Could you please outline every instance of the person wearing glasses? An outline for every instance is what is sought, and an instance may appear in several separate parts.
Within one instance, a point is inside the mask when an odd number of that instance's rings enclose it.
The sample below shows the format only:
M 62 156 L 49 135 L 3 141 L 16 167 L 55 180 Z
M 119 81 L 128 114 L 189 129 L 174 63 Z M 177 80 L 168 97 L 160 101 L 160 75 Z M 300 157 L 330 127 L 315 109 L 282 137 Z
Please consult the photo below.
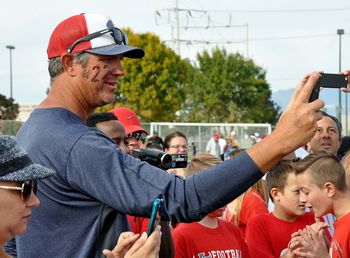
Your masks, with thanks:
M 37 180 L 49 177 L 56 173 L 52 170 L 44 167 L 38 164 L 34 164 L 23 150 L 18 145 L 14 137 L 6 135 L 0 135 L 0 219 L 0 257 L 9 257 L 4 251 L 5 242 L 11 239 L 16 235 L 20 235 L 24 234 L 28 226 L 28 223 L 33 213 L 32 209 L 37 208 L 40 203 L 36 196 L 37 184 Z
M 186 135 L 181 132 L 177 131 L 167 135 L 164 139 L 164 152 L 168 153 L 169 154 L 177 154 L 175 153 L 184 154 L 188 155 L 188 151 L 190 147 L 187 140 Z M 175 169 L 169 169 L 167 170 L 169 173 L 177 175 L 182 177 L 185 178 L 185 169 L 179 168 Z
M 141 142 L 145 140 L 147 134 L 148 134 L 146 130 L 142 128 L 140 121 L 136 113 L 130 109 L 125 107 L 118 107 L 108 111 L 113 113 L 118 119 L 124 127 L 127 135 L 128 137 L 128 146 L 131 154 L 134 149 L 140 149 L 141 147 Z
M 164 205 L 160 211 L 162 218 L 177 222 L 187 222 L 199 220 L 210 212 L 219 208 L 241 194 L 264 175 L 279 159 L 306 143 L 316 132 L 316 121 L 323 117 L 319 110 L 325 105 L 321 99 L 308 104 L 308 98 L 320 75 L 315 72 L 305 77 L 298 86 L 274 131 L 263 140 L 233 158 L 218 165 L 184 180 L 121 152 L 116 144 L 101 131 L 85 126 L 86 117 L 97 108 L 114 102 L 118 79 L 125 74 L 122 65 L 123 58 L 141 58 L 145 55 L 142 49 L 128 45 L 127 35 L 117 28 L 109 17 L 104 15 L 87 13 L 73 16 L 62 21 L 54 30 L 49 41 L 47 52 L 50 77 L 50 91 L 47 96 L 31 114 L 17 134 L 17 139 L 22 148 L 26 150 L 34 162 L 52 168 L 56 171 L 55 175 L 39 183 L 38 196 L 42 204 L 33 215 L 26 234 L 16 238 L 18 257 L 41 257 L 44 249 L 46 257 L 99 257 L 103 250 L 113 248 L 121 232 L 129 230 L 126 214 L 149 217 L 151 213 L 154 200 L 160 197 L 164 199 Z M 101 223 L 104 215 L 102 211 L 105 204 L 117 210 L 118 214 L 108 227 L 115 230 L 107 234 Z

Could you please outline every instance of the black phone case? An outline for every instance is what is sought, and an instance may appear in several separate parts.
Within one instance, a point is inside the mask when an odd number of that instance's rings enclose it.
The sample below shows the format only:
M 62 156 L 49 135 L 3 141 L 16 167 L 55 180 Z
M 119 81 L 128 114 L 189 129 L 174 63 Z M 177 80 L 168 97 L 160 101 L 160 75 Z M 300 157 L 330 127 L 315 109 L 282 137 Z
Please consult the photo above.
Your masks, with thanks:
M 321 88 L 346 88 L 348 83 L 348 77 L 342 74 L 329 74 L 323 73 L 325 74 L 321 74 L 321 75 L 311 94 L 309 98 L 309 102 L 311 102 L 319 98 L 320 87 Z
M 346 76 L 342 74 L 321 74 L 321 76 L 318 83 L 319 85 L 319 87 L 328 88 L 343 88 L 347 87 L 348 81 L 347 76 Z

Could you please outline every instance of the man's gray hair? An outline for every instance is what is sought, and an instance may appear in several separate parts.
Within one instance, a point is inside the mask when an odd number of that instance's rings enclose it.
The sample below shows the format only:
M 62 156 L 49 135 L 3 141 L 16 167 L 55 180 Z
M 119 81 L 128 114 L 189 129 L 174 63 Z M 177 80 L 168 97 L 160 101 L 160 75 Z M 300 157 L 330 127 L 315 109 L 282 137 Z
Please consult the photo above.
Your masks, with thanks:
M 51 59 L 50 58 L 48 68 L 50 76 L 50 84 L 51 86 L 53 82 L 56 78 L 58 76 L 63 72 L 63 69 L 61 61 L 61 57 L 56 57 Z M 88 53 L 82 52 L 80 53 L 74 54 L 73 57 L 76 63 L 82 65 L 84 68 L 87 64 L 88 60 L 90 56 Z

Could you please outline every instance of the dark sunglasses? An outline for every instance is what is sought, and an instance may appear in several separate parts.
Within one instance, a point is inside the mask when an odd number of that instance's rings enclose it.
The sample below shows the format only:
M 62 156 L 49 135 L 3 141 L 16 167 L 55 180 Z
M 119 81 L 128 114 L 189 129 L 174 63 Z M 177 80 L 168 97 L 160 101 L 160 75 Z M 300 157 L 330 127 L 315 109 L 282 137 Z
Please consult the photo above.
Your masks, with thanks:
M 121 45 L 127 45 L 128 43 L 128 37 L 126 33 L 122 32 L 119 28 L 113 27 L 109 29 L 107 29 L 101 30 L 88 35 L 81 38 L 77 40 L 68 48 L 67 52 L 71 53 L 77 44 L 81 43 L 82 42 L 89 41 L 93 39 L 101 36 L 105 34 L 110 32 L 113 37 L 116 44 Z
M 129 139 L 134 137 L 134 139 L 135 137 L 137 141 L 144 140 L 146 139 L 146 134 L 143 132 L 134 132 L 130 134 L 128 134 L 128 137 Z
M 24 202 L 28 201 L 31 195 L 32 192 L 32 190 L 35 195 L 37 191 L 37 182 L 35 181 L 27 181 L 22 183 L 21 187 L 9 186 L 0 186 L 1 189 L 14 190 L 21 191 L 21 197 Z

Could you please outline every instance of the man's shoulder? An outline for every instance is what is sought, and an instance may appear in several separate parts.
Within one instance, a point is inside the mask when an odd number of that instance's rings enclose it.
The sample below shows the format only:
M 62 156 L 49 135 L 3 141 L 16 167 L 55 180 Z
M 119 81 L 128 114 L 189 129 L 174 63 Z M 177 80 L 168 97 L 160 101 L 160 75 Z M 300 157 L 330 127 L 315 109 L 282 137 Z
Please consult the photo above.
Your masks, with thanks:
M 83 134 L 89 131 L 89 128 L 85 126 L 84 122 L 76 115 L 69 111 L 65 109 L 61 108 L 46 108 L 40 109 L 41 108 L 34 110 L 26 122 L 22 126 L 19 131 L 17 135 L 17 139 L 21 144 L 25 144 L 29 139 L 32 142 L 38 142 L 40 145 L 42 140 L 48 144 L 54 143 L 56 145 L 66 144 L 78 138 Z

